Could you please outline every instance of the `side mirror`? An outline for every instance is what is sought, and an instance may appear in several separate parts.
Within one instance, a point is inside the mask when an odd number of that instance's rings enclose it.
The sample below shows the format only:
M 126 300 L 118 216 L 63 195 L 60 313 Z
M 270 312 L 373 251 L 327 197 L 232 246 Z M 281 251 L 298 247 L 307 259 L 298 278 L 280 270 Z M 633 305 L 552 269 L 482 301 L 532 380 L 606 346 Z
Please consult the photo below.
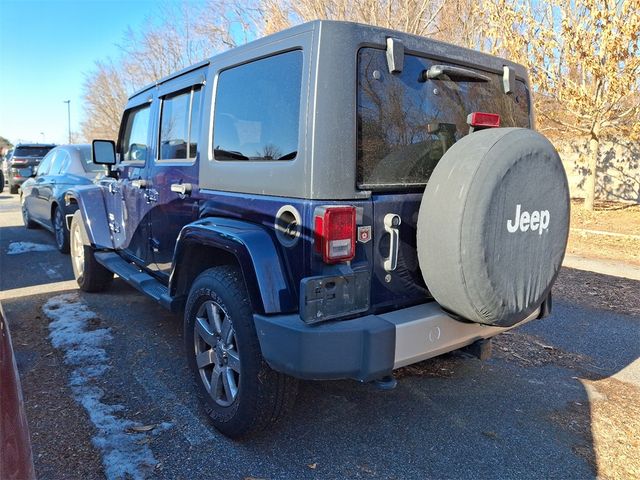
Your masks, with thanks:
M 92 140 L 92 157 L 93 163 L 103 165 L 116 165 L 115 142 L 108 140 Z

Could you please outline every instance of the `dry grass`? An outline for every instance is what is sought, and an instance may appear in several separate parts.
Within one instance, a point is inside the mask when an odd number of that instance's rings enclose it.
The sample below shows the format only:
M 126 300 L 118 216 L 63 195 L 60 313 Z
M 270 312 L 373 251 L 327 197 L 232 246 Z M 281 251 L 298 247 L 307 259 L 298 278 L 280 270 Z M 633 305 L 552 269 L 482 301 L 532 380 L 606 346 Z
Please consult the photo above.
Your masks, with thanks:
M 571 203 L 571 227 L 584 229 L 599 230 L 632 235 L 640 235 L 640 205 L 606 201 L 596 201 L 593 211 L 589 211 L 583 208 L 583 199 L 573 199 Z
M 574 451 L 587 459 L 600 479 L 640 479 L 640 390 L 636 387 L 612 378 L 608 377 L 600 380 L 580 380 L 588 391 L 592 392 L 589 403 L 570 402 L 564 410 L 554 412 L 551 416 L 551 420 L 580 437 L 583 443 L 574 446 Z
M 640 205 L 611 202 L 596 202 L 594 211 L 585 210 L 582 206 L 583 201 L 579 199 L 572 200 L 571 223 L 571 229 L 593 230 L 611 232 L 626 235 L 640 235 Z M 600 235 L 582 231 L 571 230 L 566 253 L 587 257 L 623 261 L 633 264 L 640 265 L 640 239 L 627 237 Z

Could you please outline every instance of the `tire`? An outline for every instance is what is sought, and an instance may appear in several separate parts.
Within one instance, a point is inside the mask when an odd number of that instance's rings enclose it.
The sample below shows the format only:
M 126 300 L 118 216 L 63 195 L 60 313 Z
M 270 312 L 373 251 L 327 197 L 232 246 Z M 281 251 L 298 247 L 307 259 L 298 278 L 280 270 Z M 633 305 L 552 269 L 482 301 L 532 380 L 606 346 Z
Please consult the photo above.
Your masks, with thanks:
M 0 192 L 1 194 L 4 190 L 5 181 L 3 172 L 1 170 L 0 173 Z
M 66 226 L 65 221 L 65 216 L 62 209 L 58 206 L 56 206 L 52 215 L 52 225 L 54 230 L 54 234 L 57 246 L 60 252 L 65 254 L 69 253 L 70 249 L 69 240 L 69 231 Z
M 19 191 L 19 186 L 17 185 L 11 185 L 10 183 L 10 193 L 13 194 L 17 194 Z
M 26 228 L 29 229 L 33 229 L 37 228 L 37 224 L 32 220 L 31 219 L 30 215 L 22 197 L 21 197 L 20 201 L 21 205 L 21 210 L 23 222 Z
M 226 436 L 237 439 L 263 430 L 273 424 L 290 410 L 295 401 L 298 383 L 296 379 L 272 370 L 263 359 L 253 321 L 253 314 L 241 274 L 236 267 L 224 266 L 209 269 L 199 275 L 192 285 L 185 308 L 184 331 L 186 353 L 207 412 L 216 428 Z M 198 354 L 202 362 L 199 368 L 197 360 Z
M 470 134 L 455 143 L 444 155 L 434 170 L 424 191 L 417 224 L 417 249 L 420 268 L 429 291 L 443 308 L 468 321 L 493 326 L 509 327 L 517 324 L 534 314 L 548 296 L 561 267 L 567 243 L 570 219 L 570 197 L 564 167 L 556 150 L 546 138 L 532 130 L 520 128 L 499 128 L 484 130 Z
M 100 292 L 107 288 L 113 280 L 113 273 L 97 262 L 94 256 L 94 250 L 89 244 L 80 211 L 79 210 L 74 213 L 71 224 L 70 235 L 70 250 L 73 270 L 75 278 L 81 290 L 88 292 Z

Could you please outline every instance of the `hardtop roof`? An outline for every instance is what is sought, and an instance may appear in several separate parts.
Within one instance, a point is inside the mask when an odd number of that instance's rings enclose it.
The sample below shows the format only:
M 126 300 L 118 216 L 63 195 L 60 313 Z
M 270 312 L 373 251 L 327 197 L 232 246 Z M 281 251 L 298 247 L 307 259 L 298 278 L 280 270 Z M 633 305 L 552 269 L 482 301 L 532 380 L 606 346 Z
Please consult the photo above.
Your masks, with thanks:
M 430 38 L 381 27 L 361 23 L 331 20 L 313 20 L 257 39 L 240 46 L 220 52 L 209 58 L 201 61 L 164 77 L 138 90 L 130 96 L 129 100 L 155 87 L 212 63 L 216 59 L 239 52 L 252 49 L 258 46 L 274 42 L 302 33 L 326 27 L 348 30 L 370 30 L 403 40 L 427 42 L 440 50 L 447 49 L 456 57 L 474 58 L 478 64 L 494 64 L 499 57 L 487 54 L 479 51 L 458 46 Z M 505 59 L 500 59 L 504 65 L 514 66 L 519 76 L 525 76 L 525 71 L 523 66 Z

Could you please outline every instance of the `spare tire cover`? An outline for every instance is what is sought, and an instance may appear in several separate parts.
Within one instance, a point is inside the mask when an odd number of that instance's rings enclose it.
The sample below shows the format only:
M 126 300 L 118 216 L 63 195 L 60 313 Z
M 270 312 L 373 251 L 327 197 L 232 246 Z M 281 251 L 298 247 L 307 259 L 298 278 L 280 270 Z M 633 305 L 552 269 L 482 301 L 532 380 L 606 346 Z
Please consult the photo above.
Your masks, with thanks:
M 559 271 L 565 252 L 569 228 L 569 191 L 565 172 L 557 151 L 546 138 L 532 130 L 517 128 L 486 129 L 470 134 L 457 142 L 445 153 L 429 179 L 420 207 L 417 229 L 417 243 L 419 264 L 428 289 L 443 308 L 468 321 L 497 326 L 511 326 L 531 315 L 546 298 Z

